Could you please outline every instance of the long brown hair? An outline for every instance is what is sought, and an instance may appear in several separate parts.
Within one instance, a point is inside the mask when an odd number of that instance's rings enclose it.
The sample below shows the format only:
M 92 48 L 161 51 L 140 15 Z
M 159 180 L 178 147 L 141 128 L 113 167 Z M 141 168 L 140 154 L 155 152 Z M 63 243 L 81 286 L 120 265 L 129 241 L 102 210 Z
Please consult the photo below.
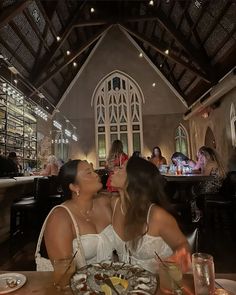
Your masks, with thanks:
M 135 157 L 131 157 L 128 161 L 126 166 L 127 178 L 125 194 L 125 207 L 126 211 L 125 220 L 125 239 L 131 242 L 131 247 L 135 249 L 137 246 L 139 241 L 142 237 L 147 231 L 147 216 L 150 205 L 153 203 L 167 210 L 167 211 L 171 211 L 167 198 L 164 192 L 164 180 L 156 166 L 150 162 L 141 158 Z
M 212 161 L 217 163 L 218 168 L 220 177 L 224 178 L 226 175 L 224 167 L 217 152 L 213 149 L 209 147 L 205 146 L 203 146 L 199 149 L 199 153 L 205 157 L 206 159 L 210 159 Z
M 110 150 L 109 153 L 107 160 L 108 161 L 109 161 L 122 154 L 123 154 L 123 145 L 121 141 L 119 140 L 114 140 L 113 142 Z
M 162 159 L 163 158 L 162 153 L 160 147 L 156 146 L 155 146 L 152 151 L 152 157 L 151 155 L 152 158 L 156 157 L 155 153 L 155 149 L 157 149 L 159 153 L 159 159 Z

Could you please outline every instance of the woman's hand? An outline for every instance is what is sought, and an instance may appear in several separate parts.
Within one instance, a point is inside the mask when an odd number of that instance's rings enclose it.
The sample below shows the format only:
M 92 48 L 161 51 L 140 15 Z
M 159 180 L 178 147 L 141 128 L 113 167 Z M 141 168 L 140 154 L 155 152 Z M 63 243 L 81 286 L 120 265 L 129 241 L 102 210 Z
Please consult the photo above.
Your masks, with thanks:
M 189 250 L 187 246 L 185 245 L 181 247 L 180 247 L 176 250 L 175 251 L 173 255 L 167 259 L 173 262 L 177 262 L 176 263 L 181 266 L 181 269 L 183 273 L 187 272 L 190 270 L 191 266 L 191 258 Z

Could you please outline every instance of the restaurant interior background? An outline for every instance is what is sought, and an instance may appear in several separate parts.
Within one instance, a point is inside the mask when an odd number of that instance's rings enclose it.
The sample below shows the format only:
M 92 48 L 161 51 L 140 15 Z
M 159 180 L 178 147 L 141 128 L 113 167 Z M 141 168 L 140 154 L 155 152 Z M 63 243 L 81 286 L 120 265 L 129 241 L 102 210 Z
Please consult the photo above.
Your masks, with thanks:
M 117 138 L 123 141 L 125 151 L 130 155 L 136 150 L 140 150 L 143 156 L 149 157 L 154 146 L 159 146 L 169 162 L 172 154 L 178 149 L 195 160 L 198 148 L 205 144 L 214 148 L 219 152 L 226 167 L 234 156 L 236 143 L 236 2 L 224 0 L 205 1 L 201 0 L 178 1 L 166 0 L 142 1 L 53 1 L 28 0 L 24 1 L 2 0 L 0 4 L 0 89 L 0 126 L 5 126 L 5 109 L 20 103 L 17 95 L 29 105 L 25 113 L 29 112 L 37 122 L 36 136 L 38 142 L 27 156 L 25 167 L 36 165 L 31 162 L 37 157 L 37 167 L 42 167 L 49 155 L 53 154 L 65 161 L 78 158 L 87 159 L 96 168 L 102 168 L 112 141 Z M 1 154 L 9 151 L 6 138 L 1 135 Z M 24 144 L 21 149 L 24 155 L 27 149 Z M 12 127 L 17 130 L 17 123 Z

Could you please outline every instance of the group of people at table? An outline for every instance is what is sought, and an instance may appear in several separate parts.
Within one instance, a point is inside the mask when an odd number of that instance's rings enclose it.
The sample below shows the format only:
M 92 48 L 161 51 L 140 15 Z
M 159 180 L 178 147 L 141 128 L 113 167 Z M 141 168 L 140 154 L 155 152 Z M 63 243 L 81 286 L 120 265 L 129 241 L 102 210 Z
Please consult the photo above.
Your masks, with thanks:
M 66 200 L 63 204 L 54 207 L 47 217 L 42 227 L 35 255 L 36 259 L 37 270 L 53 270 L 53 263 L 57 260 L 72 257 L 76 252 L 75 259 L 77 268 L 90 264 L 113 259 L 115 249 L 118 256 L 119 261 L 128 262 L 140 266 L 153 273 L 158 272 L 158 264 L 155 258 L 155 251 L 163 259 L 167 258 L 180 263 L 183 272 L 189 270 L 191 261 L 189 243 L 181 231 L 175 219 L 171 213 L 171 209 L 165 194 L 163 179 L 157 166 L 167 163 L 158 147 L 154 148 L 150 161 L 134 155 L 129 158 L 124 154 L 121 141 L 114 141 L 106 166 L 112 170 L 107 183 L 110 194 L 102 192 L 102 184 L 100 178 L 87 161 L 79 160 L 72 160 L 64 164 L 60 169 L 58 177 Z M 196 170 L 207 175 L 212 174 L 217 179 L 223 179 L 224 175 L 223 169 L 214 150 L 207 147 L 199 148 L 197 164 L 180 153 L 175 153 L 172 157 L 173 164 L 177 161 L 190 165 Z M 46 247 L 46 254 L 41 255 L 41 241 Z

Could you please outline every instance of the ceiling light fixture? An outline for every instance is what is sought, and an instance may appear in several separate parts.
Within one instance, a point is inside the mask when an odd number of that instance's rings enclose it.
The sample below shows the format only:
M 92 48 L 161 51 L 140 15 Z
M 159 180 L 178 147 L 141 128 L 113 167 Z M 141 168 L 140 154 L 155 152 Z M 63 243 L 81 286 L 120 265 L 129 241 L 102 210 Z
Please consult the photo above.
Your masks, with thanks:
M 18 80 L 16 79 L 14 79 L 14 83 L 17 84 L 18 82 Z
M 139 53 L 139 57 L 142 58 L 143 57 L 143 53 Z
M 46 121 L 48 120 L 48 117 L 46 113 L 39 108 L 37 107 L 35 107 L 35 113 L 40 117 Z
M 73 134 L 72 137 L 73 140 L 77 142 L 78 139 L 76 135 Z
M 154 5 L 154 1 L 152 0 L 150 0 L 149 3 L 150 6 L 153 6 Z
M 166 55 L 170 54 L 169 53 L 169 49 L 166 49 L 165 52 Z
M 60 36 L 57 36 L 56 38 L 58 42 L 61 40 Z
M 73 62 L 73 66 L 76 67 L 77 67 L 77 63 L 75 62 Z
M 197 0 L 195 2 L 195 6 L 198 8 L 202 7 L 201 6 L 201 1 Z
M 49 109 L 48 105 L 47 107 L 46 105 L 46 109 Z
M 62 126 L 58 121 L 54 120 L 53 122 L 53 126 L 60 130 L 62 129 Z
M 90 12 L 93 13 L 95 12 L 95 9 L 92 7 L 91 6 Z
M 71 53 L 68 49 L 66 53 L 68 55 L 68 57 Z
M 163 64 L 160 64 L 160 68 L 164 67 L 163 66 Z
M 156 83 L 152 83 L 152 87 L 155 87 L 156 85 Z
M 71 137 L 71 131 L 70 131 L 67 129 L 65 129 L 65 134 L 69 137 Z

